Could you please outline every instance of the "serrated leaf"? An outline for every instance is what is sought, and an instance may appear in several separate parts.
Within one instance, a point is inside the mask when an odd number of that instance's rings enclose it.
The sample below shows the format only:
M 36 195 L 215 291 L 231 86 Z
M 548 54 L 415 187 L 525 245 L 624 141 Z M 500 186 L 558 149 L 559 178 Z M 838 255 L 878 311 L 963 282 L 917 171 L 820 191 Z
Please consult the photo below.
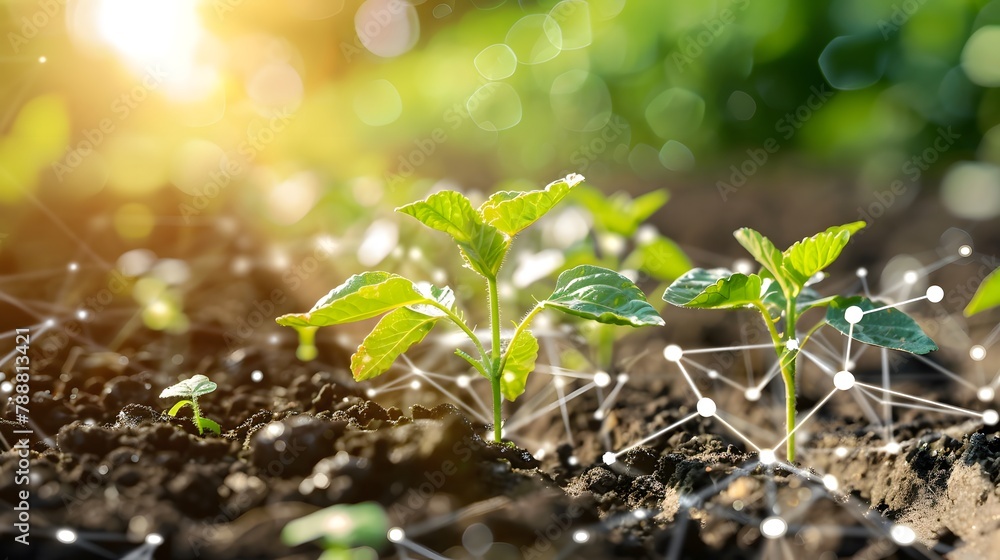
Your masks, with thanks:
M 895 308 L 889 308 L 865 314 L 860 322 L 854 325 L 852 338 L 861 342 L 877 346 L 900 350 L 916 354 L 924 354 L 938 349 L 937 345 L 925 334 L 917 323 L 905 313 Z M 837 298 L 831 302 L 826 315 L 826 322 L 845 335 L 851 333 L 850 325 L 845 318 L 845 311 L 852 306 L 859 306 L 864 312 L 883 307 L 884 303 L 857 296 L 850 298 Z
M 528 330 L 522 330 L 512 339 L 505 352 L 506 359 L 500 381 L 502 395 L 509 401 L 513 401 L 525 391 L 527 377 L 534 369 L 539 347 L 536 339 Z
M 963 310 L 966 317 L 1000 306 L 1000 269 L 997 269 L 988 275 L 979 286 L 966 308 Z
M 277 318 L 277 323 L 284 326 L 302 327 L 307 326 L 327 326 L 363 320 L 378 316 L 403 306 L 423 304 L 429 303 L 429 299 L 418 291 L 413 282 L 403 277 L 385 272 L 376 271 L 358 274 L 353 276 L 318 301 L 309 312 L 302 314 L 287 314 Z
M 456 298 L 452 289 L 447 286 L 440 288 L 429 283 L 425 282 L 415 283 L 415 289 L 429 300 L 433 300 L 437 302 L 442 306 L 450 310 L 454 310 Z M 445 317 L 446 313 L 439 308 L 429 304 L 417 304 L 409 306 L 409 308 L 421 314 L 437 317 Z
M 368 380 L 389 370 L 393 362 L 413 345 L 422 341 L 440 317 L 426 315 L 405 307 L 395 310 L 385 315 L 365 338 L 351 358 L 351 371 L 356 381 Z
M 795 288 L 782 267 L 783 256 L 781 251 L 766 237 L 753 229 L 745 227 L 735 231 L 734 236 L 737 240 L 778 284 L 785 292 L 796 293 Z M 763 279 L 767 275 L 761 274 Z
M 552 182 L 543 189 L 523 192 L 509 191 L 502 191 L 494 194 L 481 206 L 478 211 L 484 222 L 511 236 L 515 235 L 532 224 L 548 212 L 568 194 L 571 189 L 582 183 L 584 179 L 582 175 L 570 174 L 565 178 Z
M 206 429 L 217 434 L 221 434 L 221 428 L 219 424 L 212 420 L 204 417 L 197 418 L 196 424 L 199 429 L 199 433 L 202 433 Z
M 211 381 L 204 375 L 198 374 L 191 377 L 163 390 L 160 395 L 160 398 L 169 398 L 173 397 L 190 398 L 196 398 L 214 391 L 217 389 L 217 384 Z
M 663 320 L 652 306 L 647 302 L 644 294 L 632 281 L 618 273 L 605 268 L 589 265 L 581 265 L 559 274 L 554 292 L 540 305 L 547 307 L 557 309 L 566 313 L 603 323 L 637 327 L 649 325 L 664 325 Z
M 762 279 L 756 274 L 746 275 L 719 268 L 709 270 L 697 268 L 688 272 L 669 286 L 663 295 L 663 299 L 673 305 L 687 308 L 708 309 L 728 309 L 745 307 L 760 301 L 761 297 Z
M 411 216 L 429 227 L 446 233 L 453 238 L 470 268 L 487 277 L 495 278 L 502 264 L 510 243 L 510 238 L 496 228 L 485 223 L 466 197 L 460 193 L 453 191 L 440 191 L 422 200 L 401 207 L 396 210 Z
M 844 225 L 831 227 L 823 232 L 795 243 L 783 253 L 782 267 L 793 280 L 800 286 L 804 284 L 814 275 L 831 265 L 839 256 L 849 241 L 851 235 L 864 227 L 865 222 L 854 222 Z
M 675 280 L 692 268 L 691 262 L 680 247 L 669 239 L 658 234 L 654 237 L 640 244 L 623 263 L 624 268 L 640 270 L 660 281 L 666 282 Z
M 623 192 L 618 192 L 608 197 L 598 190 L 591 188 L 579 188 L 574 191 L 574 197 L 579 202 L 591 213 L 598 229 L 607 231 L 626 237 L 632 237 L 641 224 L 667 202 L 670 194 L 664 189 L 655 190 L 635 198 Z

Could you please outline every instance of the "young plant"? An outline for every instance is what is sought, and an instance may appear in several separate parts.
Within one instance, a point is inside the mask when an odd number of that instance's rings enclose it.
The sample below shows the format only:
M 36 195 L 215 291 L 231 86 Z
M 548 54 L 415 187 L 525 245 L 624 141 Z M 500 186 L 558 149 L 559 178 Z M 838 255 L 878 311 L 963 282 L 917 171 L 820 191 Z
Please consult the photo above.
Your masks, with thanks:
M 211 381 L 204 375 L 198 374 L 189 379 L 181 381 L 174 385 L 163 390 L 159 398 L 179 398 L 183 399 L 174 404 L 166 413 L 175 418 L 180 410 L 187 406 L 191 406 L 193 415 L 192 420 L 198 430 L 199 434 L 203 434 L 205 429 L 220 435 L 221 431 L 219 424 L 208 418 L 202 416 L 200 407 L 197 398 L 217 390 L 217 384 Z
M 324 552 L 317 560 L 367 560 L 373 557 L 372 549 L 379 550 L 387 543 L 390 530 L 389 519 L 383 507 L 376 502 L 365 502 L 356 504 L 337 504 L 315 512 L 290 522 L 285 526 L 281 533 L 282 542 L 291 548 L 309 542 L 318 541 Z
M 883 303 L 862 297 L 822 296 L 809 286 L 823 278 L 823 271 L 835 261 L 854 233 L 864 227 L 864 222 L 855 222 L 841 226 L 832 227 L 821 233 L 801 240 L 784 251 L 779 251 L 769 239 L 749 228 L 742 228 L 734 233 L 737 240 L 761 266 L 759 274 L 742 274 L 719 268 L 709 270 L 694 268 L 675 282 L 664 292 L 663 299 L 676 306 L 703 309 L 730 309 L 753 308 L 759 312 L 770 334 L 786 390 L 786 457 L 790 462 L 795 460 L 796 384 L 797 356 L 814 332 L 826 324 L 862 343 L 923 355 L 938 348 L 934 343 L 909 316 Z M 803 315 L 813 308 L 827 308 L 825 317 L 802 334 L 797 328 Z
M 996 307 L 1000 306 L 1000 267 L 988 275 L 982 282 L 967 306 L 964 310 L 964 315 L 969 317 Z
M 529 327 L 534 317 L 544 309 L 552 309 L 601 323 L 632 326 L 663 325 L 662 319 L 631 280 L 611 270 L 591 265 L 577 266 L 560 274 L 553 293 L 539 302 L 514 326 L 513 334 L 503 341 L 497 277 L 514 237 L 545 214 L 584 179 L 575 174 L 549 184 L 544 189 L 524 192 L 504 191 L 494 194 L 476 210 L 465 196 L 455 191 L 440 191 L 423 200 L 396 209 L 429 227 L 450 235 L 468 267 L 486 281 L 486 306 L 489 311 L 491 339 L 488 349 L 456 308 L 453 290 L 413 281 L 387 272 L 367 272 L 354 275 L 317 302 L 309 312 L 278 317 L 278 324 L 297 328 L 330 326 L 383 316 L 352 357 L 351 368 L 356 381 L 368 380 L 387 371 L 398 356 L 423 339 L 440 319 L 448 319 L 465 333 L 479 354 L 476 358 L 458 348 L 455 352 L 491 383 L 495 440 L 501 442 L 502 426 L 501 396 L 512 402 L 524 392 L 528 374 L 533 370 L 539 346 Z

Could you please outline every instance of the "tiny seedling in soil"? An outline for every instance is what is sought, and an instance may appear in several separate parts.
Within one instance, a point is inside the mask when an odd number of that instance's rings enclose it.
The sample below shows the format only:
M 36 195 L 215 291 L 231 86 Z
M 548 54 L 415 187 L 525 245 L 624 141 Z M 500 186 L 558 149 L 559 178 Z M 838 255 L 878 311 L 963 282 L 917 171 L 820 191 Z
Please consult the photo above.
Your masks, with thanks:
M 367 560 L 375 557 L 375 552 L 386 544 L 389 531 L 389 518 L 381 505 L 375 502 L 364 502 L 356 504 L 340 504 L 325 508 L 290 522 L 282 529 L 281 538 L 284 544 L 290 547 L 295 547 L 308 542 L 318 541 L 324 552 L 317 560 Z
M 197 374 L 190 378 L 165 389 L 160 393 L 160 398 L 178 398 L 182 399 L 174 404 L 166 414 L 175 417 L 186 406 L 191 406 L 193 415 L 192 420 L 198 430 L 199 434 L 203 434 L 205 429 L 220 435 L 221 431 L 219 424 L 208 418 L 202 416 L 200 407 L 197 398 L 217 390 L 217 384 L 209 380 L 205 375 Z
M 743 274 L 724 269 L 693 269 L 672 284 L 662 296 L 668 303 L 685 308 L 720 309 L 754 308 L 759 312 L 770 334 L 786 390 L 786 457 L 792 463 L 795 459 L 796 387 L 796 362 L 800 351 L 819 328 L 826 324 L 862 343 L 920 354 L 937 350 L 937 346 L 908 315 L 883 303 L 858 296 L 822 296 L 810 287 L 825 276 L 823 271 L 835 261 L 853 234 L 865 226 L 863 221 L 835 227 L 797 242 L 784 251 L 779 251 L 769 239 L 749 228 L 742 228 L 734 233 L 737 240 L 762 267 L 758 274 Z M 825 317 L 805 332 L 800 341 L 797 327 L 803 315 L 813 308 L 827 308 Z
M 352 357 L 351 368 L 356 381 L 368 380 L 387 371 L 398 356 L 423 339 L 440 319 L 450 320 L 466 334 L 478 353 L 477 358 L 459 349 L 455 352 L 490 382 L 493 398 L 495 442 L 502 439 L 501 396 L 513 401 L 524 392 L 528 374 L 533 371 L 539 346 L 529 327 L 535 316 L 544 309 L 552 309 L 601 323 L 632 326 L 663 325 L 663 320 L 632 281 L 613 270 L 584 264 L 561 273 L 552 294 L 537 303 L 514 327 L 512 335 L 503 341 L 497 283 L 498 274 L 515 236 L 549 211 L 584 179 L 575 173 L 540 190 L 520 192 L 504 190 L 493 195 L 476 210 L 462 193 L 444 190 L 397 209 L 429 227 L 448 234 L 457 245 L 467 267 L 485 279 L 487 289 L 485 305 L 489 311 L 492 341 L 488 350 L 457 309 L 452 289 L 414 281 L 386 272 L 367 272 L 355 275 L 320 299 L 308 313 L 281 315 L 276 322 L 296 329 L 335 325 L 383 316 Z

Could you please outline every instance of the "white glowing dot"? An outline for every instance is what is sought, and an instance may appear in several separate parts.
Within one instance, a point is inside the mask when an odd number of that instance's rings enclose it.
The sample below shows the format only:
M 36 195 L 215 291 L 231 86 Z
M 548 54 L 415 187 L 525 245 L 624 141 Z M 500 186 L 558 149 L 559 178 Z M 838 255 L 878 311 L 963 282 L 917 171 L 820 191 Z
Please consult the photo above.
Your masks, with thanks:
M 77 533 L 70 529 L 64 528 L 58 530 L 55 535 L 56 539 L 63 543 L 68 544 L 74 543 L 77 539 Z
M 285 428 L 284 424 L 277 422 L 272 422 L 267 425 L 265 429 L 267 434 L 273 438 L 277 438 L 281 436 L 284 432 Z
M 579 462 L 578 458 L 574 456 L 570 456 L 567 460 L 567 463 L 572 466 L 575 466 L 579 464 Z
M 254 370 L 251 374 L 251 380 L 254 382 L 258 382 L 262 381 L 264 376 L 262 371 L 258 370 Z
M 850 306 L 845 312 L 844 316 L 846 321 L 850 324 L 855 324 L 859 323 L 862 319 L 864 314 L 863 310 L 857 306 Z
M 624 373 L 620 373 L 616 378 L 617 382 L 623 384 L 628 382 L 629 378 L 628 374 Z
M 41 64 L 43 64 L 47 62 L 47 57 L 45 56 L 41 56 L 38 58 L 38 62 Z
M 280 337 L 276 334 L 272 334 L 268 339 L 270 344 L 275 345 L 279 344 L 280 340 Z
M 867 269 L 863 267 L 856 269 L 856 274 L 858 278 L 863 278 L 867 277 L 868 273 Z
M 833 381 L 836 388 L 842 391 L 846 391 L 852 388 L 855 384 L 855 377 L 850 371 L 840 371 L 834 375 Z
M 607 465 L 614 465 L 617 461 L 617 455 L 613 452 L 608 451 L 602 457 L 603 462 Z
M 534 452 L 534 457 L 538 460 L 542 460 L 545 456 L 546 455 L 546 451 L 544 448 L 540 448 L 535 454 Z
M 972 359 L 976 361 L 981 361 L 985 358 L 986 354 L 986 348 L 980 345 L 976 345 L 970 348 L 969 354 Z
M 720 373 L 716 370 L 710 370 L 707 372 L 707 376 L 711 379 L 717 379 L 720 375 Z
M 932 303 L 938 303 L 943 300 L 944 296 L 944 292 L 942 288 L 936 285 L 932 285 L 926 289 L 926 296 L 928 300 Z
M 154 546 L 158 546 L 164 543 L 164 538 L 160 534 L 156 533 L 149 533 L 145 538 L 146 543 Z
M 831 491 L 836 491 L 839 487 L 839 482 L 836 477 L 830 474 L 827 474 L 822 477 L 822 481 L 825 488 Z
M 604 387 L 608 386 L 611 382 L 611 378 L 609 374 L 603 371 L 598 371 L 600 372 L 595 373 L 593 380 L 596 386 L 600 387 Z
M 961 257 L 967 257 L 971 255 L 973 250 L 971 246 L 967 245 L 963 245 L 961 246 L 960 246 L 958 251 Z
M 837 447 L 834 452 L 835 456 L 839 458 L 844 458 L 848 455 L 848 451 L 846 447 Z
M 396 543 L 400 542 L 405 539 L 405 534 L 402 529 L 397 527 L 392 527 L 387 533 L 387 539 L 391 542 Z
M 672 344 L 665 347 L 663 354 L 666 360 L 670 362 L 679 362 L 683 355 L 683 350 L 677 345 Z
M 469 377 L 465 375 L 459 375 L 456 379 L 456 385 L 461 388 L 465 388 L 469 387 L 470 381 Z
M 978 389 L 977 394 L 977 398 L 981 401 L 985 402 L 989 402 L 993 400 L 995 396 L 995 390 L 991 387 L 985 386 Z
M 416 380 L 414 380 L 409 385 L 411 389 L 415 390 L 420 389 L 421 385 L 420 381 Z
M 714 416 L 717 409 L 716 403 L 711 399 L 706 397 L 699 400 L 697 404 L 697 410 L 700 415 L 704 417 L 709 417 Z
M 573 533 L 573 540 L 577 543 L 585 543 L 589 541 L 590 537 L 589 531 L 582 530 L 578 530 Z
M 50 318 L 45 321 L 45 326 L 50 327 L 54 327 L 56 323 L 55 319 Z
M 70 262 L 67 267 L 70 272 L 74 272 L 78 270 L 79 266 L 78 263 L 74 262 Z
M 790 350 L 798 350 L 799 348 L 799 344 L 798 340 L 793 338 L 794 339 L 789 339 L 785 344 L 787 349 Z
M 887 444 L 884 449 L 886 453 L 895 455 L 900 452 L 901 447 L 899 443 L 894 441 Z
M 894 525 L 890 531 L 890 538 L 898 544 L 906 546 L 914 543 L 916 539 L 915 531 L 906 525 Z
M 593 415 L 594 419 L 599 420 L 600 420 L 604 419 L 605 415 L 605 414 L 603 410 L 597 410 Z
M 771 465 L 775 463 L 777 459 L 774 451 L 769 449 L 764 449 L 759 452 L 759 460 L 761 464 L 766 465 Z
M 374 397 L 377 395 L 377 391 L 374 389 L 370 388 L 366 390 L 366 395 L 370 398 Z
M 554 377 L 553 379 L 553 383 L 557 388 L 561 388 L 564 387 L 565 383 L 564 379 L 560 377 Z
M 86 320 L 88 316 L 88 312 L 85 310 L 81 309 L 76 312 L 76 315 L 79 320 Z
M 856 362 L 852 360 L 848 360 L 845 364 L 846 369 L 849 370 L 856 368 Z
M 983 412 L 982 416 L 984 424 L 991 426 L 996 425 L 1000 420 L 1000 414 L 995 410 L 990 409 Z
M 755 401 L 759 400 L 761 396 L 761 391 L 755 387 L 751 387 L 746 389 L 744 394 L 746 399 L 750 401 Z
M 763 536 L 770 539 L 774 539 L 782 537 L 787 532 L 787 523 L 782 518 L 773 516 L 765 519 L 761 522 L 760 529 Z
M 745 259 L 739 259 L 733 262 L 733 269 L 737 272 L 743 274 L 748 274 L 752 273 L 753 269 L 753 265 L 749 260 Z
M 13 389 L 13 383 L 12 385 L 9 381 L 5 381 L 1 383 L 0 384 L 0 391 L 7 393 L 11 392 Z
M 423 254 L 422 250 L 418 247 L 411 247 L 408 252 L 408 259 L 415 261 L 419 261 L 423 258 Z
M 903 278 L 904 283 L 911 285 L 915 284 L 919 278 L 918 272 L 910 270 L 904 273 Z

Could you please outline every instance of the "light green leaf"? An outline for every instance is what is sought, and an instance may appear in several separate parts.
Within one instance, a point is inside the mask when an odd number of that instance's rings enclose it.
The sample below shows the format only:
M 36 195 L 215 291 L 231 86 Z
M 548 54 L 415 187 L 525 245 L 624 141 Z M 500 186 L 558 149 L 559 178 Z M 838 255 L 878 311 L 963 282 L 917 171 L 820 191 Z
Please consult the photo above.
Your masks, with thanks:
M 179 412 L 182 409 L 186 406 L 194 407 L 193 401 L 185 399 L 177 402 L 171 407 L 167 413 L 170 416 L 175 417 Z M 162 394 L 160 398 L 163 398 Z
M 607 197 L 597 189 L 584 187 L 575 190 L 574 198 L 590 212 L 598 229 L 606 231 L 627 237 L 633 236 L 640 225 L 666 203 L 669 198 L 669 193 L 664 189 L 655 190 L 633 199 L 628 193 L 619 192 Z
M 719 268 L 709 270 L 697 268 L 690 271 L 668 287 L 663 296 L 664 300 L 676 306 L 701 309 L 728 309 L 745 307 L 761 301 L 762 279 L 756 274 L 746 275 Z
M 692 264 L 686 255 L 677 244 L 662 235 L 657 234 L 650 239 L 645 240 L 624 260 L 623 267 L 642 271 L 660 281 L 666 282 L 675 280 L 692 268 Z
M 795 243 L 783 253 L 782 267 L 790 277 L 800 286 L 804 284 L 814 275 L 823 270 L 835 261 L 849 241 L 851 235 L 865 226 L 865 222 L 854 222 L 846 225 L 832 227 L 823 232 Z
M 525 391 L 527 377 L 534 369 L 539 347 L 536 338 L 527 330 L 521 330 L 511 341 L 505 352 L 504 368 L 500 381 L 502 394 L 507 400 L 512 402 Z
M 446 286 L 442 288 L 437 287 L 427 282 L 419 282 L 415 284 L 415 289 L 429 300 L 433 300 L 445 308 L 454 311 L 456 298 L 454 293 L 451 288 Z M 419 313 L 435 317 L 445 317 L 446 313 L 441 309 L 435 306 L 427 304 L 417 304 L 409 306 L 409 308 Z
M 543 189 L 523 192 L 501 191 L 491 196 L 478 210 L 484 222 L 511 236 L 515 235 L 529 226 L 549 211 L 567 195 L 571 189 L 582 183 L 584 179 L 582 175 L 571 174 L 565 178 L 552 182 Z
M 772 319 L 776 319 L 780 317 L 785 310 L 787 301 L 783 292 L 777 284 L 772 282 L 765 290 L 762 300 Z M 810 309 L 827 305 L 837 297 L 835 296 L 825 297 L 820 294 L 811 288 L 805 286 L 796 298 L 796 305 L 797 313 L 800 314 Z
M 469 267 L 478 273 L 494 279 L 501 266 L 510 244 L 510 237 L 492 226 L 485 223 L 466 197 L 460 193 L 453 191 L 441 191 L 431 195 L 427 199 L 396 208 L 399 212 L 409 215 L 431 228 L 444 232 L 451 236 L 459 247 Z
M 290 521 L 281 532 L 281 542 L 290 547 L 295 547 L 311 541 L 320 541 L 316 544 L 321 547 L 346 549 L 365 546 L 380 550 L 386 542 L 386 535 L 390 527 L 390 520 L 382 506 L 374 501 L 355 504 L 339 504 L 328 507 Z
M 559 275 L 555 289 L 548 299 L 540 303 L 543 307 L 554 308 L 569 314 L 604 323 L 637 327 L 649 325 L 664 325 L 663 320 L 652 306 L 647 302 L 644 294 L 631 280 L 611 270 L 591 265 L 580 265 Z
M 851 235 L 853 235 L 862 229 L 867 225 L 865 221 L 858 221 L 838 226 L 833 226 L 827 229 L 826 232 L 832 232 L 847 231 Z
M 917 323 L 905 313 L 894 308 L 889 308 L 871 313 L 866 313 L 860 322 L 854 325 L 852 338 L 861 342 L 877 346 L 900 350 L 916 354 L 924 354 L 938 349 L 937 345 L 925 334 Z M 850 298 L 838 298 L 831 302 L 826 315 L 826 322 L 845 335 L 851 332 L 850 325 L 845 318 L 845 311 L 852 306 L 859 306 L 864 312 L 883 307 L 884 303 L 857 296 Z
M 976 292 L 964 311 L 964 315 L 968 317 L 995 307 L 1000 306 L 1000 269 L 997 269 L 988 275 L 978 287 Z
M 430 303 L 429 299 L 418 291 L 413 282 L 400 276 L 384 272 L 375 271 L 362 273 L 351 277 L 344 283 L 319 300 L 309 312 L 302 314 L 287 314 L 276 319 L 279 325 L 296 327 L 309 326 L 327 326 L 369 319 L 404 306 Z
M 204 375 L 198 374 L 191 377 L 163 390 L 160 395 L 160 398 L 169 398 L 173 397 L 190 398 L 196 398 L 214 391 L 217 389 L 217 384 L 211 381 Z
M 206 429 L 217 434 L 221 434 L 221 428 L 219 424 L 212 420 L 204 417 L 197 418 L 196 424 L 199 430 L 199 433 L 203 433 Z
M 440 317 L 426 315 L 405 307 L 395 310 L 385 315 L 361 344 L 351 358 L 351 371 L 356 381 L 363 381 L 377 376 L 387 371 L 395 360 L 413 345 L 423 340 Z
M 784 291 L 791 293 L 798 293 L 782 267 L 783 256 L 781 252 L 769 239 L 753 229 L 744 227 L 734 232 L 734 237 L 770 275 Z M 767 276 L 761 273 L 762 278 Z

